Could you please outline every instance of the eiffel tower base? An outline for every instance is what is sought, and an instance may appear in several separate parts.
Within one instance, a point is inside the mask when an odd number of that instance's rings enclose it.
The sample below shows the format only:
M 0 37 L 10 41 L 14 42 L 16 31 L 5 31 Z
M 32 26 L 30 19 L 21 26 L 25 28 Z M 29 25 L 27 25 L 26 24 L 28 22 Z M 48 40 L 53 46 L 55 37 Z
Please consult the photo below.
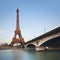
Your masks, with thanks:
M 24 39 L 22 38 L 13 38 L 11 44 L 10 45 L 12 46 L 16 43 L 20 43 L 20 45 L 23 45 L 24 43 Z

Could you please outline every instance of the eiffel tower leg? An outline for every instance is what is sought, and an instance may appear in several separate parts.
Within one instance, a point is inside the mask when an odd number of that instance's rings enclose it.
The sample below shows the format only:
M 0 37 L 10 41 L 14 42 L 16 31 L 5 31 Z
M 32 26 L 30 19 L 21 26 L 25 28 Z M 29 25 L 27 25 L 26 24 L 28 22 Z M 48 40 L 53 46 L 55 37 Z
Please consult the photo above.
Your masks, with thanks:
M 16 38 L 17 32 L 16 34 L 16 30 L 15 33 L 14 38 Z

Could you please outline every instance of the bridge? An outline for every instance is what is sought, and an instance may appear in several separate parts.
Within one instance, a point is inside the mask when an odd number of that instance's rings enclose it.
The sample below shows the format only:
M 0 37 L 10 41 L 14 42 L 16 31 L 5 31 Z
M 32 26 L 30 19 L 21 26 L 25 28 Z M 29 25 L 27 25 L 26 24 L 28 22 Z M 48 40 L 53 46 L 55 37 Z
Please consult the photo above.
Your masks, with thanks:
M 47 48 L 51 49 L 52 47 L 60 47 L 60 27 L 59 27 L 57 28 L 56 28 L 44 34 L 33 39 L 25 43 L 24 46 L 26 48 L 34 49 L 39 50 L 49 49 Z M 50 46 L 51 48 L 49 48 Z

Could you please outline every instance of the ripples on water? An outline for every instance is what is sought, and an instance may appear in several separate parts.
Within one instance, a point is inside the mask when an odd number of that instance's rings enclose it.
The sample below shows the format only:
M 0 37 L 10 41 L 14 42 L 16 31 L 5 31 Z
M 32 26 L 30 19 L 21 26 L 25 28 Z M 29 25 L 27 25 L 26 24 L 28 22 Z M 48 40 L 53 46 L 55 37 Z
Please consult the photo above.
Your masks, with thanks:
M 60 60 L 60 51 L 48 51 L 40 52 L 30 51 L 18 50 L 0 50 L 0 60 Z

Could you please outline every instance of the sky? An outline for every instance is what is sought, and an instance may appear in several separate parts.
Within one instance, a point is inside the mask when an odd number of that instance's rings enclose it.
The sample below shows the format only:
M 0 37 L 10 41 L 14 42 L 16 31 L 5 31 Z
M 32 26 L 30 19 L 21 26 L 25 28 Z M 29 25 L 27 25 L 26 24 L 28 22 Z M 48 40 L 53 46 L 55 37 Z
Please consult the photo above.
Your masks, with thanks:
M 12 39 L 14 36 L 14 32 L 16 29 L 16 10 L 18 7 L 19 11 L 19 18 L 20 22 L 18 23 L 20 23 L 20 27 L 22 36 L 23 37 L 25 42 L 29 41 L 34 38 L 39 36 L 56 28 L 59 27 L 60 27 L 60 0 L 0 0 L 0 44 L 3 43 L 9 43 L 10 44 L 12 40 Z

